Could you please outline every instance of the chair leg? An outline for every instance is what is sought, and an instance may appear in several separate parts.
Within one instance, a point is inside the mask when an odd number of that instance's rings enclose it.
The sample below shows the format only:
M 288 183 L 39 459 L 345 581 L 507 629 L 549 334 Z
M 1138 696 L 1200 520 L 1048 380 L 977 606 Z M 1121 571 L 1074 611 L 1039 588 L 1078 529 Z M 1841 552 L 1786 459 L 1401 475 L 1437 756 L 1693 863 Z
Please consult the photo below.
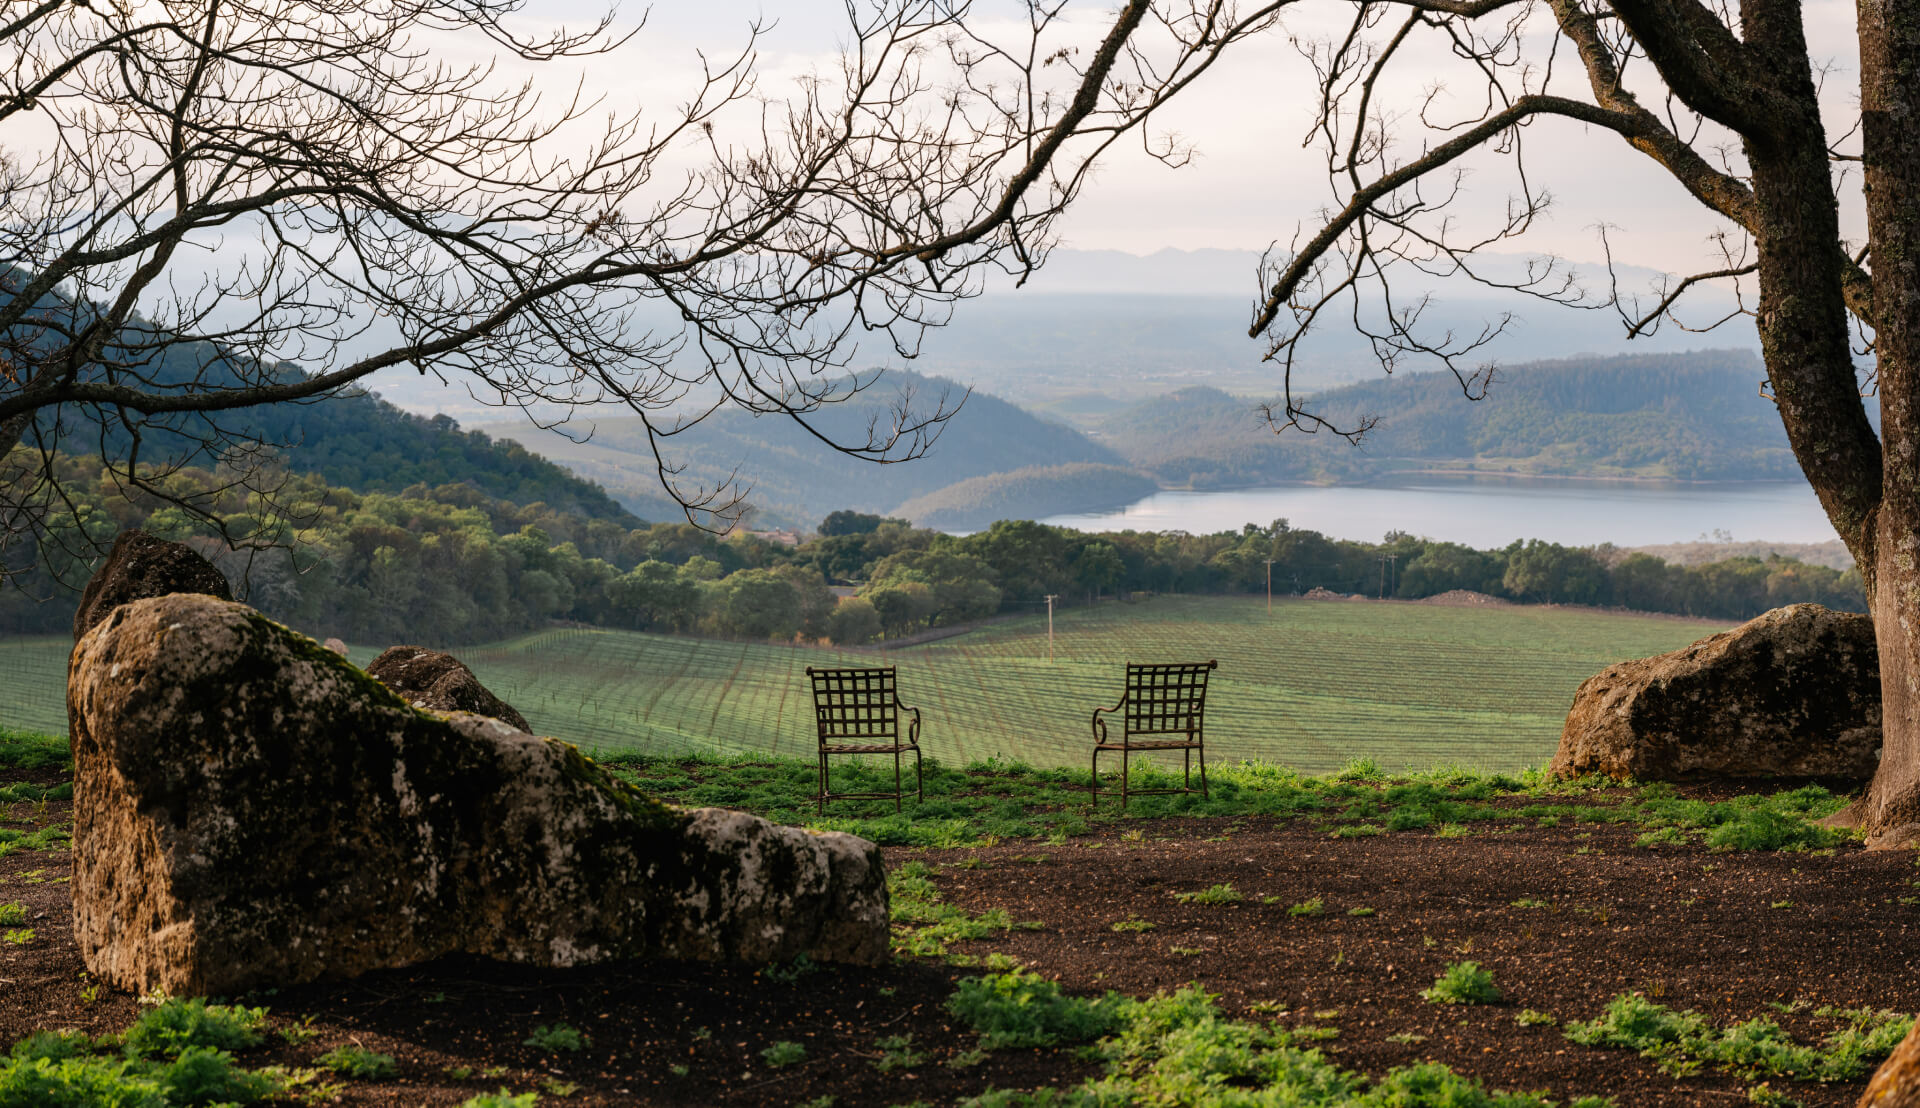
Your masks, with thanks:
M 1196 748 L 1199 756 L 1199 766 L 1203 801 L 1210 799 L 1206 770 L 1206 763 L 1203 743 Z
M 1098 767 L 1099 748 L 1096 746 L 1092 753 L 1091 768 L 1091 793 L 1090 806 L 1097 809 L 1099 788 Z
M 1187 793 L 1192 792 L 1192 752 L 1190 748 L 1183 748 L 1183 790 Z
M 924 789 L 922 759 L 921 751 L 915 745 L 914 750 L 916 761 L 916 801 L 917 805 L 924 803 Z
M 896 785 L 895 789 L 896 809 L 896 815 L 902 811 L 902 799 L 901 752 L 897 745 L 894 750 L 895 760 L 895 769 Z
M 1122 782 L 1122 809 L 1124 814 L 1127 809 L 1130 797 L 1130 749 L 1123 745 L 1122 751 L 1123 759 Z
M 828 790 L 828 778 L 827 755 L 823 750 L 819 755 L 818 784 L 816 799 L 817 815 L 824 815 L 824 803 Z

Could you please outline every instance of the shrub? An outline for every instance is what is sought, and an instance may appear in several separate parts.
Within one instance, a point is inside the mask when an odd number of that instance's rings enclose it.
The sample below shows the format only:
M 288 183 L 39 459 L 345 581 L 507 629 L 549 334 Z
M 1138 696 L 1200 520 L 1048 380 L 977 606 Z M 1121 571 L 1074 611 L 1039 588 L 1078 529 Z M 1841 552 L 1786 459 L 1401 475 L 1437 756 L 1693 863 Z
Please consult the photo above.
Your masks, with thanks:
M 1421 994 L 1429 1003 L 1444 1004 L 1473 1004 L 1498 1002 L 1500 994 L 1493 984 L 1492 974 L 1473 961 L 1450 964 L 1430 989 L 1423 990 Z

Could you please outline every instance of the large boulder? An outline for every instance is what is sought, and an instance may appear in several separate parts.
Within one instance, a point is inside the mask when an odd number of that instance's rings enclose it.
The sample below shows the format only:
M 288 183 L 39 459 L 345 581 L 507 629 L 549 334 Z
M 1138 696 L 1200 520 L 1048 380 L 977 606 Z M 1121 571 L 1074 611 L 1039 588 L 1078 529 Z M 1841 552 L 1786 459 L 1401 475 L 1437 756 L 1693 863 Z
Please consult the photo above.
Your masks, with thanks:
M 416 707 L 445 712 L 469 712 L 501 720 L 522 731 L 532 731 L 531 727 L 520 713 L 485 687 L 466 665 L 450 654 L 412 645 L 401 645 L 386 649 L 369 665 L 366 672 Z
M 888 958 L 888 896 L 878 847 L 848 834 L 813 834 L 729 810 L 668 808 L 608 774 L 568 744 L 523 733 L 491 717 L 418 711 L 336 654 L 241 605 L 188 594 L 123 604 L 76 645 L 67 689 L 76 772 L 73 893 L 76 937 L 90 972 L 122 989 L 220 995 L 413 963 L 456 951 L 550 967 L 645 956 L 772 963 L 805 954 L 816 960 L 877 964 Z
M 1577 691 L 1550 771 L 1557 777 L 1596 773 L 1646 781 L 1716 776 L 1871 778 L 1881 745 L 1881 702 L 1876 646 L 1870 617 L 1800 603 L 1771 611 L 1745 624 L 1672 653 L 1617 664 L 1584 682 Z
M 129 601 L 178 593 L 199 593 L 225 600 L 233 599 L 229 582 L 213 564 L 186 545 L 158 538 L 139 529 L 129 529 L 118 535 L 108 555 L 86 584 L 74 617 L 73 632 L 76 642 L 116 607 Z
M 1866 1089 L 1857 1104 L 1857 1108 L 1920 1108 L 1920 1020 L 1915 1025 L 1871 1078 Z

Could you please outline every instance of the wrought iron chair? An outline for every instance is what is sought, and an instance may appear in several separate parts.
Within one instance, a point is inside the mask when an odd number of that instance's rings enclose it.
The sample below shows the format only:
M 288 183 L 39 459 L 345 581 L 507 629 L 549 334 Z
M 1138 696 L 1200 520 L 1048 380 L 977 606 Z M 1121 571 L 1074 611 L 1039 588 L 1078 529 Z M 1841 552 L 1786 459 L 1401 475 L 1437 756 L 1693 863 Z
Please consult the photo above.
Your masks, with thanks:
M 915 757 L 917 801 L 924 799 L 920 748 L 916 745 L 921 722 L 919 709 L 901 704 L 897 696 L 895 667 L 851 668 L 806 667 L 812 685 L 819 747 L 819 787 L 816 797 L 817 812 L 823 814 L 827 800 L 894 798 L 897 812 L 903 807 L 902 754 L 911 751 Z M 830 789 L 828 760 L 830 755 L 890 754 L 895 761 L 895 789 L 891 792 L 834 793 Z M 904 741 L 900 732 L 901 716 L 911 714 Z
M 1092 803 L 1097 806 L 1100 789 L 1098 763 L 1102 751 L 1119 751 L 1122 757 L 1121 788 L 1123 812 L 1131 795 L 1189 794 L 1198 791 L 1207 798 L 1203 724 L 1208 678 L 1218 662 L 1211 660 L 1203 663 L 1159 664 L 1127 664 L 1124 696 L 1113 708 L 1099 708 L 1093 712 Z M 1183 751 L 1184 788 L 1131 790 L 1130 786 L 1130 756 L 1135 751 Z M 1110 737 L 1104 715 L 1120 712 L 1121 732 L 1117 740 Z M 1195 751 L 1199 756 L 1200 788 L 1191 786 Z

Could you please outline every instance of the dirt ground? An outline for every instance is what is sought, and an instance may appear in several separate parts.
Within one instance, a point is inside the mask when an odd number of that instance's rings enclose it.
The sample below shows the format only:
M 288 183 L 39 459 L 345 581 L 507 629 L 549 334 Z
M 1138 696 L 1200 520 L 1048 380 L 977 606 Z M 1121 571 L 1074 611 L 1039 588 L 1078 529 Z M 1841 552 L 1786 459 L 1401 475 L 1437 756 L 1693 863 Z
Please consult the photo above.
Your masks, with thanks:
M 1633 826 L 1497 829 L 1443 839 L 1427 830 L 1336 840 L 1306 821 L 1146 820 L 1060 844 L 1027 842 L 964 850 L 888 850 L 889 864 L 927 861 L 945 900 L 975 913 L 999 906 L 1034 927 L 955 946 L 956 953 L 1005 952 L 1073 989 L 1145 994 L 1199 981 L 1235 1016 L 1338 1028 L 1323 1044 L 1341 1066 L 1371 1074 L 1422 1059 L 1437 1060 L 1501 1089 L 1612 1095 L 1623 1108 L 1744 1103 L 1748 1083 L 1710 1073 L 1677 1080 L 1630 1052 L 1574 1046 L 1555 1027 L 1517 1023 L 1523 1009 L 1591 1019 L 1614 994 L 1630 990 L 1725 1021 L 1771 1015 L 1806 1042 L 1835 1028 L 1812 1012 L 1822 1004 L 1920 1011 L 1920 871 L 1907 853 L 1710 853 L 1697 846 L 1635 848 Z M 825 967 L 787 981 L 755 968 L 636 962 L 557 973 L 462 959 L 247 998 L 313 1035 L 246 1054 L 245 1064 L 307 1065 L 328 1049 L 351 1042 L 398 1058 L 402 1076 L 386 1082 L 343 1081 L 338 1104 L 456 1104 L 482 1090 L 542 1091 L 542 1104 L 792 1105 L 830 1094 L 836 1105 L 944 1104 L 986 1089 L 1075 1083 L 1094 1070 L 1071 1049 L 1001 1051 L 967 1067 L 946 1066 L 975 1044 L 942 1006 L 963 968 L 923 959 L 872 970 Z M 90 982 L 71 937 L 70 854 L 18 850 L 0 860 L 0 903 L 23 903 L 34 938 L 0 945 L 0 1045 L 47 1027 L 118 1031 L 136 1016 L 136 998 Z M 1436 1007 L 1418 996 L 1448 963 L 1470 958 L 1491 969 L 1502 1003 Z M 1826 1086 L 1775 1081 L 1772 1085 L 1811 1106 L 1852 1104 L 1865 1080 Z M 534 1027 L 561 1022 L 587 1033 L 590 1045 L 576 1053 L 549 1053 L 525 1044 Z M 876 1038 L 908 1033 L 927 1060 L 883 1074 Z M 69 819 L 65 803 L 8 805 L 6 827 L 23 830 Z M 1225 906 L 1183 903 L 1172 895 L 1230 882 L 1245 899 Z M 772 1070 L 758 1053 L 779 1039 L 804 1044 L 806 1061 Z M 1113 931 L 1126 919 L 1150 922 L 1152 929 Z M 1318 896 L 1320 914 L 1289 912 Z

